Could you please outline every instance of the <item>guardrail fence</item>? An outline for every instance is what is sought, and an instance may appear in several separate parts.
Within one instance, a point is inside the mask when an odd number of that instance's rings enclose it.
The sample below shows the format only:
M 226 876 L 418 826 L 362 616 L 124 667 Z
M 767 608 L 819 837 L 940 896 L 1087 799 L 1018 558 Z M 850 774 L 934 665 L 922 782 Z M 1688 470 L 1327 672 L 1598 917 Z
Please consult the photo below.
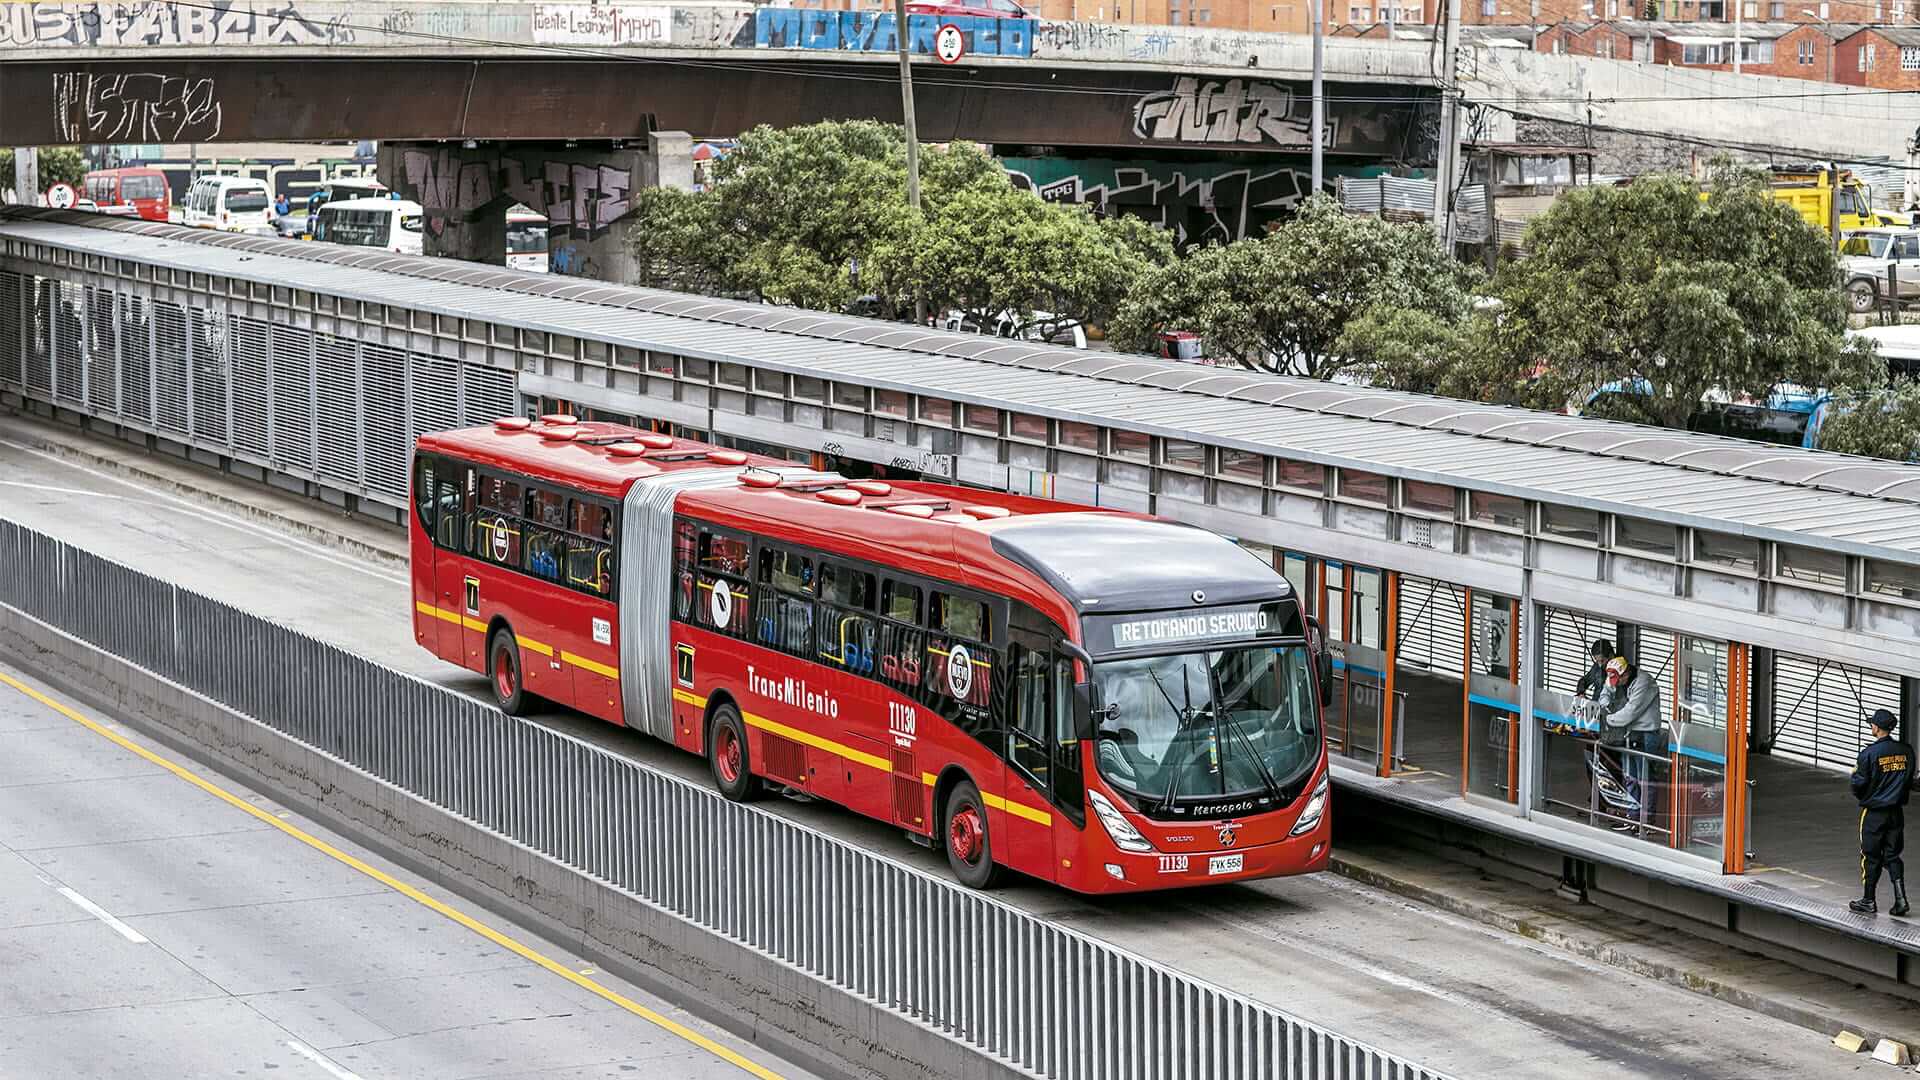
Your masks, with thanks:
M 897 1010 L 1037 1076 L 1081 1080 L 1445 1080 L 1429 1070 L 794 823 L 726 801 L 715 794 L 553 731 L 512 719 L 492 708 L 7 521 L 0 520 L 0 601 L 411 793 L 884 1008 Z

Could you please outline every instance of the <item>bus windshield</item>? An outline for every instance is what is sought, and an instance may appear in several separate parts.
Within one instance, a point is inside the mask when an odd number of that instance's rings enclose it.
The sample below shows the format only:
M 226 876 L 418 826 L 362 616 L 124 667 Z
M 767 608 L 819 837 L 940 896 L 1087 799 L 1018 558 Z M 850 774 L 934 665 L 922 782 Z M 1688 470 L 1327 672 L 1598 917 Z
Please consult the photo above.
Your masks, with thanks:
M 1099 698 L 1096 759 L 1101 775 L 1148 815 L 1170 812 L 1184 802 L 1216 802 L 1227 797 L 1268 795 L 1287 802 L 1316 765 L 1320 747 L 1312 663 L 1304 646 L 1261 646 L 1100 662 L 1094 666 Z

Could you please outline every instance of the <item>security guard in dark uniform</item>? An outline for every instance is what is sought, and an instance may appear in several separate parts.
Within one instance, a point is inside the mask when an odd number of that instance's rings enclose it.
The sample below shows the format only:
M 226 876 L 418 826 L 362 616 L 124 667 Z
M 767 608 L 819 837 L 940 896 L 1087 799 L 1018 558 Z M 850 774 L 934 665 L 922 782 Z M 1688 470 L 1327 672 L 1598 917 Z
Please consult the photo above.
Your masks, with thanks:
M 1863 898 L 1848 904 L 1852 911 L 1863 914 L 1875 914 L 1877 886 L 1883 867 L 1891 879 L 1894 901 L 1888 913 L 1900 917 L 1909 914 L 1901 855 L 1903 844 L 1904 817 L 1903 808 L 1909 800 L 1915 772 L 1915 753 L 1912 746 L 1893 737 L 1898 721 L 1890 711 L 1880 708 L 1868 719 L 1875 740 L 1860 751 L 1851 779 L 1852 791 L 1862 809 L 1860 822 Z

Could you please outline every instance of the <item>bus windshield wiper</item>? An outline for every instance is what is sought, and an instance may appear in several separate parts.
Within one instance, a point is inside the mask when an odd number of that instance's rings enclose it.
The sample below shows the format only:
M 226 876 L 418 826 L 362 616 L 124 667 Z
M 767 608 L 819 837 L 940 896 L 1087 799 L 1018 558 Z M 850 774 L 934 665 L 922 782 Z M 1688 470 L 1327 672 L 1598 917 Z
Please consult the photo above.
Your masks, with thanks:
M 1170 759 L 1177 748 L 1178 742 L 1185 733 L 1195 713 L 1191 705 L 1191 688 L 1183 666 L 1183 686 L 1188 705 L 1184 709 L 1176 704 L 1161 682 L 1156 671 L 1149 667 L 1148 674 L 1176 717 L 1176 729 L 1168 742 L 1168 754 Z M 1169 769 L 1169 775 L 1162 799 L 1162 809 L 1171 807 L 1177 791 L 1181 769 L 1177 766 Z
M 1277 803 L 1283 801 L 1280 787 L 1263 757 L 1258 751 L 1240 721 L 1228 708 L 1219 683 L 1217 673 L 1209 662 L 1208 670 L 1215 697 L 1214 710 L 1217 728 L 1223 715 L 1228 728 L 1241 743 L 1252 758 L 1270 795 Z

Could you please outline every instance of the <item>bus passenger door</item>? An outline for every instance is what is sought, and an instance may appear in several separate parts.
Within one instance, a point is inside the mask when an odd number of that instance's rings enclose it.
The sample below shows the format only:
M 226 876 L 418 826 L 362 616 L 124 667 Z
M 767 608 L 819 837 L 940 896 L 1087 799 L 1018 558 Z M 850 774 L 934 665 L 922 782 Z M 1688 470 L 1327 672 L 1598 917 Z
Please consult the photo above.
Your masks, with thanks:
M 460 557 L 469 542 L 477 496 L 475 471 L 470 467 L 464 467 L 454 474 L 440 477 L 436 483 L 436 497 L 442 508 L 436 527 L 438 602 L 441 640 L 439 654 L 447 660 L 475 670 L 484 670 L 484 633 L 465 628 L 468 621 L 479 620 L 480 580 L 467 559 Z
M 1017 870 L 1049 881 L 1057 878 L 1053 838 L 1057 811 L 1052 804 L 1054 766 L 1052 748 L 1054 735 L 1053 708 L 1056 697 L 1053 688 L 1054 665 L 1052 655 L 1016 634 L 1013 649 L 1014 699 L 1008 725 L 1002 795 L 1005 802 L 1002 861 Z

